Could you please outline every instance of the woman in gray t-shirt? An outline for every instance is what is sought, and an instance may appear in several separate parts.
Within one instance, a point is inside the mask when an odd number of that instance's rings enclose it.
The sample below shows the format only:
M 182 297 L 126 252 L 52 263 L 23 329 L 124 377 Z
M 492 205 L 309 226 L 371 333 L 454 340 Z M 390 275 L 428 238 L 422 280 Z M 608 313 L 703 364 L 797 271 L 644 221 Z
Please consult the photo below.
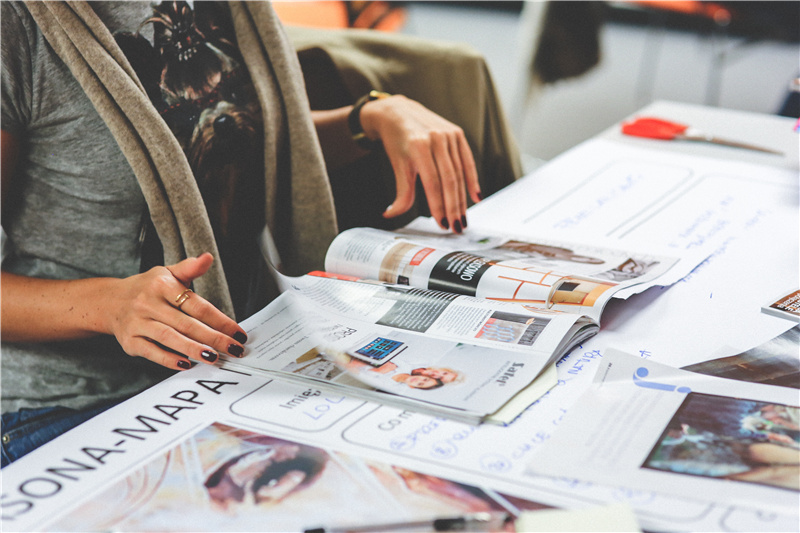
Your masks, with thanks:
M 241 357 L 247 336 L 237 323 L 187 287 L 207 271 L 215 258 L 205 253 L 166 267 L 141 268 L 153 234 L 147 205 L 129 164 L 104 123 L 67 66 L 48 44 L 24 4 L 2 1 L 2 226 L 6 236 L 2 267 L 2 359 L 3 465 L 96 413 L 197 362 L 214 364 L 220 352 Z M 397 198 L 383 215 L 390 218 L 406 212 L 413 204 L 416 179 L 422 180 L 431 213 L 443 228 L 459 232 L 466 226 L 467 197 L 479 202 L 480 192 L 472 154 L 461 129 L 406 97 L 381 94 L 362 99 L 357 105 L 311 114 L 329 167 L 346 163 L 367 154 L 365 140 L 382 143 L 396 173 Z M 204 185 L 198 171 L 214 137 L 200 151 L 193 151 L 196 134 L 180 137 L 189 119 L 206 124 L 211 135 L 235 135 L 240 116 L 223 108 L 223 104 L 241 104 L 236 80 L 243 76 L 234 41 L 209 31 L 183 34 L 167 21 L 139 26 L 153 14 L 150 2 L 95 2 L 91 6 L 112 34 L 127 34 L 132 39 L 120 42 L 137 72 L 157 108 L 182 143 L 202 190 Z M 229 205 L 207 205 L 217 238 L 236 232 Z M 278 106 L 263 114 L 273 122 L 259 125 L 281 140 L 285 121 Z M 170 62 L 183 67 L 204 53 L 209 59 L 210 70 L 178 69 L 165 75 Z M 191 25 L 201 24 L 187 4 L 170 2 Z M 254 310 L 243 303 L 251 286 L 245 284 L 234 304 L 237 309 Z M 155 60 L 162 69 L 153 86 L 148 73 Z M 212 185 L 206 199 L 226 194 Z M 275 103 L 281 101 L 277 84 L 271 83 Z M 202 2 L 203 9 L 219 10 L 219 5 Z M 239 146 L 229 139 L 224 152 Z

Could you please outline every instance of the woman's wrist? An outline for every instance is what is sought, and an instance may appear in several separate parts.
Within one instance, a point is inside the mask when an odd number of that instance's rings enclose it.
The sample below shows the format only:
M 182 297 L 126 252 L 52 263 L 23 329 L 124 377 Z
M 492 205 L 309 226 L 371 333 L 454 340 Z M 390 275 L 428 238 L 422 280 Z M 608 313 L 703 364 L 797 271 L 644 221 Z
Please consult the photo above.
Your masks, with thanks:
M 381 91 L 373 90 L 359 99 L 354 105 L 348 116 L 348 125 L 353 141 L 360 147 L 365 150 L 372 150 L 380 147 L 380 135 L 376 124 L 380 114 L 377 111 L 378 107 L 375 102 L 389 98 L 391 95 Z

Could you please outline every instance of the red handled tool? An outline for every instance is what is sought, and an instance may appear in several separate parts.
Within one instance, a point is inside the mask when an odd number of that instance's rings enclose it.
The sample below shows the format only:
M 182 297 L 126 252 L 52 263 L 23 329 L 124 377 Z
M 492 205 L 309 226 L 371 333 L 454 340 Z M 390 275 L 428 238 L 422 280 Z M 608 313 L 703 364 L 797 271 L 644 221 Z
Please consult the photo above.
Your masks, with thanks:
M 629 122 L 622 124 L 622 133 L 627 135 L 664 140 L 678 140 L 707 142 L 732 147 L 753 150 L 773 154 L 782 155 L 782 152 L 763 147 L 741 142 L 729 140 L 706 134 L 686 125 L 652 117 L 641 117 Z

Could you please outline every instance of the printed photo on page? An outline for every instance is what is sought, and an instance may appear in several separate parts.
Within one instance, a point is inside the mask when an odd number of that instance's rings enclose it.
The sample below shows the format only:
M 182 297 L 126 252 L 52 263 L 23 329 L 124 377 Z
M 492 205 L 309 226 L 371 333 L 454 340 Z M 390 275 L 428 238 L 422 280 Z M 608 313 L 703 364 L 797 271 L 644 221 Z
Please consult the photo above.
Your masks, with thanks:
M 682 367 L 683 370 L 730 379 L 800 389 L 800 324 L 791 328 L 780 335 L 741 353 L 725 357 L 710 360 Z
M 300 531 L 316 527 L 357 526 L 484 512 L 504 513 L 547 508 L 541 504 L 514 499 L 514 507 L 502 495 L 473 486 L 388 464 L 218 423 L 213 423 L 164 452 L 48 526 L 47 531 Z

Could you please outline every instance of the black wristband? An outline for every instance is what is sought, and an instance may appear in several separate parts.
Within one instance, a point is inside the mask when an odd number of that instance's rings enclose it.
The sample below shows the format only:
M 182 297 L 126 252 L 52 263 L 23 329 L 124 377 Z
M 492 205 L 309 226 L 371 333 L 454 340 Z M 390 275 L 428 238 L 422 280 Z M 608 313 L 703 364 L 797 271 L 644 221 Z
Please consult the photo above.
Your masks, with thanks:
M 360 113 L 363 106 L 368 102 L 388 97 L 389 94 L 381 91 L 373 90 L 367 94 L 358 99 L 354 105 L 348 116 L 348 126 L 354 142 L 363 149 L 369 151 L 376 149 L 382 145 L 381 140 L 372 140 L 367 137 L 363 129 L 360 119 Z

